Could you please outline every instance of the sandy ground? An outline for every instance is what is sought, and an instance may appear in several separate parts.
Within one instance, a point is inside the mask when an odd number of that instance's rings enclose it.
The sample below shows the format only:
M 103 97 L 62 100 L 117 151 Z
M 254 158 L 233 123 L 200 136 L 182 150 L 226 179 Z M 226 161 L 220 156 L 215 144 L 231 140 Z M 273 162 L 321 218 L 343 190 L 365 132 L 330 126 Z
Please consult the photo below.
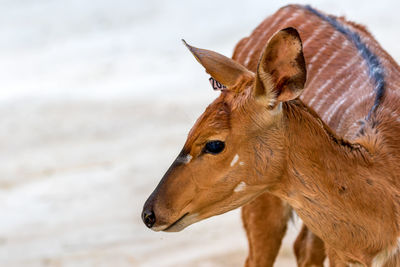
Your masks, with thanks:
M 249 32 L 267 15 L 272 13 L 286 1 L 254 1 L 252 5 L 220 1 L 183 2 L 177 1 L 38 1 L 1 1 L 0 32 L 0 121 L 0 266 L 242 266 L 247 252 L 247 243 L 241 224 L 238 210 L 198 223 L 179 233 L 152 233 L 141 223 L 140 216 L 142 205 L 179 151 L 192 124 L 216 94 L 209 86 L 207 76 L 181 44 L 179 40 L 183 37 L 195 45 L 210 48 L 229 55 L 235 43 Z M 400 4 L 394 1 L 380 1 L 379 6 L 368 5 L 366 1 L 313 1 L 314 5 L 336 14 L 344 14 L 367 25 L 382 44 L 396 59 L 400 58 L 398 31 L 400 20 L 396 13 Z M 298 223 L 289 230 L 276 266 L 295 266 L 290 244 L 299 228 Z

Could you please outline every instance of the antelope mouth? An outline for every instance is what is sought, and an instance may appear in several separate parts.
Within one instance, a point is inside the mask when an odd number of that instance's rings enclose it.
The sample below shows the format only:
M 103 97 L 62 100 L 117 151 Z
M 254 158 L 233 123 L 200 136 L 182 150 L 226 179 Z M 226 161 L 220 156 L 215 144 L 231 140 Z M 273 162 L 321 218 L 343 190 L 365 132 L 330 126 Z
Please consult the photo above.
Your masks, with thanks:
M 183 223 L 183 221 L 187 216 L 190 213 L 188 212 L 186 213 L 173 223 L 163 230 L 161 231 L 168 232 L 176 232 L 180 231 L 186 227 L 186 224 Z

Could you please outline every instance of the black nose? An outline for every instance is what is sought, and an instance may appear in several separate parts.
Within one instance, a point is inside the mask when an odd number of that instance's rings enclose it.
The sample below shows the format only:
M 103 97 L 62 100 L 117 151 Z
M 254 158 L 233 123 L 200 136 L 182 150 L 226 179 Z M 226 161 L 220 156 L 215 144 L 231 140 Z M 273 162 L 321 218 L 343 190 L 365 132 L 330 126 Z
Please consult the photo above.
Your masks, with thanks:
M 155 216 L 153 211 L 149 210 L 144 210 L 142 213 L 142 219 L 145 225 L 149 228 L 151 228 L 154 224 L 156 220 Z

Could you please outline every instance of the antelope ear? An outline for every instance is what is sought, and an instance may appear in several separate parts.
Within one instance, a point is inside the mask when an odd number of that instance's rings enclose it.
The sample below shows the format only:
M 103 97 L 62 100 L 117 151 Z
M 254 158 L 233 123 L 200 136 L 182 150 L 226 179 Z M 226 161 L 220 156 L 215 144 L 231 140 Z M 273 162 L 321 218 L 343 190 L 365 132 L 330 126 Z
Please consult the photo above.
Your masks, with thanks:
M 303 91 L 306 80 L 306 68 L 302 48 L 302 43 L 299 34 L 296 29 L 290 27 L 282 30 L 273 35 L 266 46 L 260 59 L 258 64 L 256 81 L 255 86 L 255 96 L 259 99 L 263 100 L 269 105 L 274 106 L 277 101 L 282 102 L 292 100 L 298 97 Z
M 189 45 L 182 39 L 183 42 L 197 60 L 213 78 L 227 88 L 228 90 L 238 84 L 245 77 L 254 77 L 254 74 L 246 68 L 240 64 L 229 58 L 218 53 L 208 50 L 197 48 Z

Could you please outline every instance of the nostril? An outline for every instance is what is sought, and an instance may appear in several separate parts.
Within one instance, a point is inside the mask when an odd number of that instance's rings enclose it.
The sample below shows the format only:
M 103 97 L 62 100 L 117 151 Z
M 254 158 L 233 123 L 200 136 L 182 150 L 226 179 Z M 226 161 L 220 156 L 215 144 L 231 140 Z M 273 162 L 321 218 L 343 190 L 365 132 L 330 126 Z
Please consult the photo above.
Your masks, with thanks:
M 142 215 L 142 219 L 145 225 L 149 228 L 151 228 L 154 224 L 156 219 L 154 214 L 153 211 L 146 210 L 144 211 L 143 211 Z

